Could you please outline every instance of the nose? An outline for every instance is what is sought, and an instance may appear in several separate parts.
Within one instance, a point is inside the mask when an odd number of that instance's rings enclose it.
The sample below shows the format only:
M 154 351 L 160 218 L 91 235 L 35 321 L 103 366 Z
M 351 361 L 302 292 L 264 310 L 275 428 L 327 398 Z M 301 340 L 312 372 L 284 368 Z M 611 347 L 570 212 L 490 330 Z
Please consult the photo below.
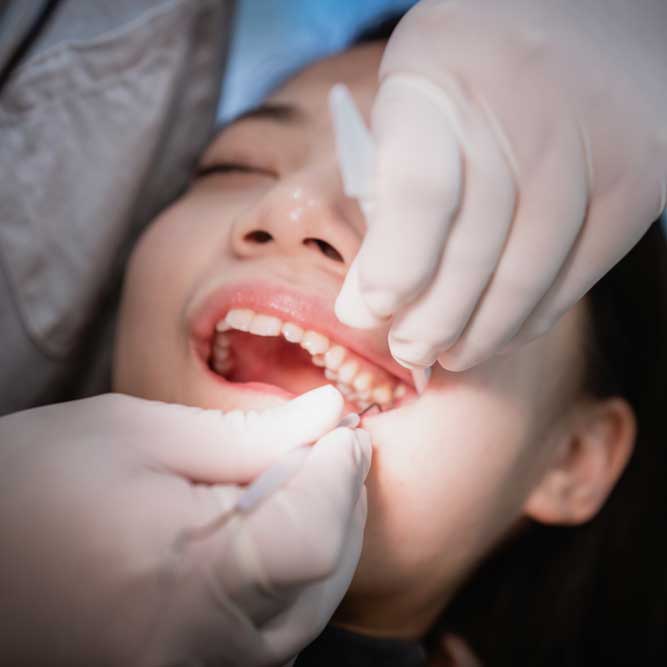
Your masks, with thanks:
M 234 252 L 240 257 L 249 258 L 277 255 L 287 256 L 312 262 L 323 268 L 344 275 L 359 247 L 362 234 L 351 210 L 340 188 L 338 175 L 334 171 L 328 179 L 310 180 L 296 177 L 276 183 L 253 208 L 235 222 L 232 232 L 232 244 Z M 337 183 L 337 188 L 327 187 L 327 183 Z

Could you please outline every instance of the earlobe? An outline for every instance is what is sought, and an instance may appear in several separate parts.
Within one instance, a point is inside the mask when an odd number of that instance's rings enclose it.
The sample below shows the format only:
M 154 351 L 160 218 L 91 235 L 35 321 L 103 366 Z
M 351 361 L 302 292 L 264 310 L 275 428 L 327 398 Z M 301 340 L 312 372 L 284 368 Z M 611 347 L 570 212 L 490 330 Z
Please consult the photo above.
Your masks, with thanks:
M 576 408 L 569 427 L 561 436 L 555 448 L 552 463 L 532 492 L 524 506 L 524 514 L 538 522 L 547 524 L 578 525 L 592 519 L 603 505 L 622 473 L 633 451 L 636 435 L 636 420 L 631 406 L 622 398 L 615 397 L 587 403 Z

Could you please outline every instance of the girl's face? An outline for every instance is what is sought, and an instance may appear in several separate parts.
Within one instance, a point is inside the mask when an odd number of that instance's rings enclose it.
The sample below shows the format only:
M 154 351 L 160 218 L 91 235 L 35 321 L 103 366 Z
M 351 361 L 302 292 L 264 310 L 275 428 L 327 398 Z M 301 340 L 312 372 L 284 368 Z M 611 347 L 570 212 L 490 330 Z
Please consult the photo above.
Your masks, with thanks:
M 273 95 L 266 106 L 226 128 L 209 147 L 201 166 L 220 168 L 197 178 L 187 193 L 152 224 L 135 249 L 127 275 L 114 361 L 114 390 L 158 400 L 219 409 L 266 407 L 329 381 L 343 387 L 355 412 L 372 400 L 383 403 L 385 410 L 362 421 L 374 441 L 374 459 L 368 482 L 369 509 L 363 554 L 351 588 L 338 613 L 340 622 L 380 634 L 417 635 L 427 627 L 471 568 L 526 515 L 527 502 L 555 456 L 553 444 L 579 380 L 579 345 L 585 308 L 577 306 L 547 335 L 513 353 L 458 374 L 436 368 L 427 392 L 416 398 L 407 372 L 391 361 L 386 342 L 388 327 L 363 332 L 340 325 L 333 315 L 334 300 L 365 233 L 365 222 L 355 202 L 343 195 L 326 97 L 333 83 L 344 81 L 367 118 L 376 88 L 376 74 L 384 45 L 374 42 L 311 66 Z M 232 328 L 217 334 L 214 327 L 231 310 Z M 242 333 L 253 313 L 271 316 L 254 319 L 253 333 Z M 406 220 L 406 243 L 413 232 Z

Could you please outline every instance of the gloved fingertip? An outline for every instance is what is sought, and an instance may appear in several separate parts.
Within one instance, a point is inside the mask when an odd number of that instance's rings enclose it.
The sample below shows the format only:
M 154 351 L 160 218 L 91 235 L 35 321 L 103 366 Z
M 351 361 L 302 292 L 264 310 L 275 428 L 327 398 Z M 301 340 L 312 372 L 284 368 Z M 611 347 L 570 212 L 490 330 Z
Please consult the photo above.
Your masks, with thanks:
M 338 429 L 342 427 L 347 428 L 356 428 L 359 424 L 361 419 L 358 413 L 352 412 L 344 416 L 337 426 Z
M 338 389 L 334 386 L 330 384 L 325 384 L 321 386 L 308 391 L 298 396 L 290 401 L 290 405 L 295 408 L 302 409 L 308 409 L 316 405 L 320 405 L 324 402 L 333 404 L 333 406 L 342 408 L 344 403 L 344 398 Z
M 443 369 L 452 372 L 461 372 L 466 371 L 484 361 L 488 356 L 481 355 L 463 351 L 460 352 L 448 350 L 438 356 L 438 362 Z
M 437 354 L 430 344 L 422 342 L 405 340 L 400 340 L 390 337 L 389 342 L 390 351 L 397 363 L 410 370 L 431 366 L 437 358 Z
M 379 318 L 387 318 L 393 315 L 398 309 L 400 305 L 400 299 L 397 294 L 386 290 L 368 290 L 363 293 L 363 297 L 368 307 L 375 316 Z
M 335 303 L 335 314 L 340 321 L 348 326 L 363 329 L 372 329 L 384 324 L 384 320 L 376 317 L 368 307 L 361 293 L 358 272 L 358 258 L 355 258 L 350 267 Z
M 345 400 L 340 392 L 333 385 L 327 384 L 311 390 L 291 400 L 286 407 L 289 417 L 284 412 L 280 413 L 279 419 L 283 420 L 285 424 L 292 423 L 291 431 L 299 434 L 300 438 L 308 437 L 301 442 L 316 440 L 336 427 L 342 418 Z
M 344 286 L 335 302 L 335 314 L 340 322 L 350 327 L 362 329 L 371 329 L 381 326 L 384 322 L 384 320 L 375 316 L 367 306 L 358 290 L 352 286 L 346 287 Z M 351 293 L 356 290 L 356 294 Z

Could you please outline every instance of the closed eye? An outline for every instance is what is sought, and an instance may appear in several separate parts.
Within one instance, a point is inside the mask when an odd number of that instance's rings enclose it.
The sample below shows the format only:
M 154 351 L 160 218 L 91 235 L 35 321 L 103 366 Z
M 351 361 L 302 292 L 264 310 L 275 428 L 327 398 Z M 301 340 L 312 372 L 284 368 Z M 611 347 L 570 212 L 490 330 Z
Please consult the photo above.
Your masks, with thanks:
M 276 178 L 277 174 L 272 170 L 256 166 L 241 163 L 229 162 L 223 162 L 199 167 L 195 174 L 195 178 L 204 178 L 213 174 L 219 174 L 238 173 L 265 176 Z

